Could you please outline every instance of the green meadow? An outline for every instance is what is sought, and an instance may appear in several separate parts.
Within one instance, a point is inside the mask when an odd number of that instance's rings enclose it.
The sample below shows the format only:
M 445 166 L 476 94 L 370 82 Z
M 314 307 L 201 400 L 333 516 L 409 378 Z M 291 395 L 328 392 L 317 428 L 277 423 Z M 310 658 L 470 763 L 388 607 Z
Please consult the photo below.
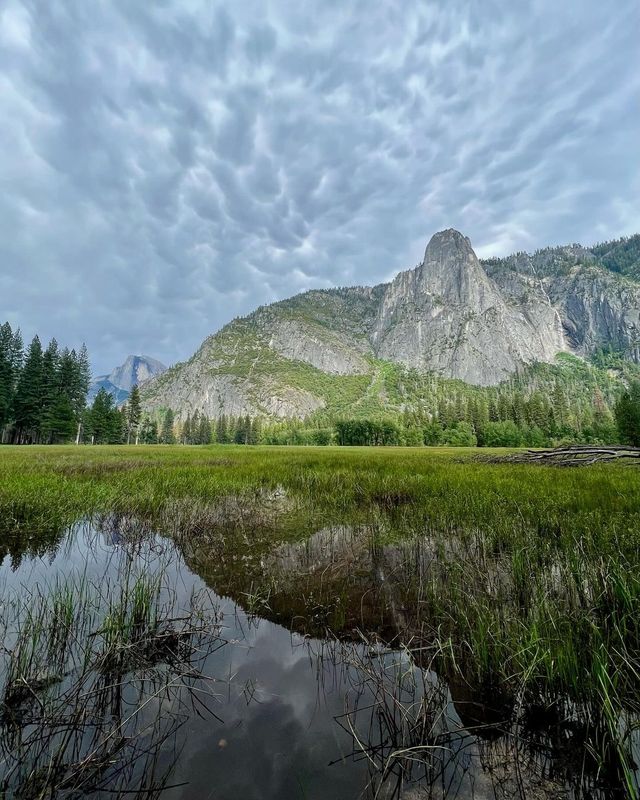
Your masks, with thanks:
M 371 635 L 414 650 L 416 660 L 454 681 L 461 681 L 479 697 L 499 696 L 508 715 L 534 708 L 576 718 L 586 731 L 582 743 L 599 772 L 637 797 L 636 734 L 640 710 L 640 470 L 621 464 L 569 468 L 495 461 L 505 451 L 423 448 L 335 448 L 139 446 L 115 447 L 33 446 L 0 450 L 0 530 L 4 552 L 13 560 L 47 551 L 74 521 L 110 517 L 137 521 L 136 525 L 177 541 L 188 562 L 219 594 L 224 592 L 247 610 L 310 634 L 343 638 Z M 371 563 L 385 578 L 373 588 Z M 321 536 L 320 556 L 308 555 Z

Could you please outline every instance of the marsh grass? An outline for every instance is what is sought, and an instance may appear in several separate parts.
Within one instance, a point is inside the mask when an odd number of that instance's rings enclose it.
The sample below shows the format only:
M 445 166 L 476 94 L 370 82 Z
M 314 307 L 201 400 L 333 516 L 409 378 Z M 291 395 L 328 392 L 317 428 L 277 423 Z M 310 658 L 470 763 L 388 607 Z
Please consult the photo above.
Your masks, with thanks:
M 377 517 L 371 525 L 327 527 L 301 541 L 270 547 L 258 536 L 255 540 L 256 552 L 247 556 L 247 539 L 235 530 L 204 537 L 204 542 L 183 543 L 189 564 L 215 586 L 221 586 L 250 613 L 258 613 L 308 635 L 360 640 L 363 636 L 408 649 L 417 665 L 426 670 L 434 669 L 451 685 L 463 686 L 470 696 L 499 698 L 505 725 L 523 728 L 534 708 L 555 732 L 555 747 L 570 750 L 572 762 L 565 765 L 566 780 L 604 791 L 606 787 L 625 787 L 620 797 L 636 797 L 639 709 L 638 688 L 640 596 L 637 571 L 632 564 L 588 551 L 587 543 L 568 540 L 545 546 L 508 547 L 490 531 L 419 532 L 412 517 L 401 537 L 397 517 L 392 523 Z
M 208 593 L 194 594 L 179 614 L 163 565 L 142 560 L 127 558 L 118 576 L 96 581 L 81 573 L 5 593 L 2 610 L 3 648 L 0 658 L 0 790 L 4 795 L 26 798 L 79 797 L 88 792 L 131 793 L 139 789 L 146 797 L 159 795 L 166 786 L 172 763 L 169 752 L 178 730 L 197 708 L 199 713 L 212 713 L 215 698 L 200 666 L 213 650 L 224 645 L 216 607 L 211 604 Z
M 423 659 L 449 681 L 458 680 L 477 694 L 501 694 L 512 718 L 521 726 L 530 709 L 542 709 L 558 730 L 574 729 L 595 786 L 618 786 L 629 797 L 638 798 L 638 733 L 640 685 L 640 473 L 632 467 L 612 465 L 565 470 L 534 465 L 478 462 L 473 451 L 354 448 L 226 448 L 4 448 L 0 453 L 0 531 L 6 551 L 15 564 L 25 552 L 37 553 L 53 546 L 63 530 L 81 516 L 117 520 L 117 530 L 156 530 L 178 541 L 189 564 L 219 592 L 229 594 L 251 614 L 263 615 L 308 632 L 354 636 L 356 629 L 398 645 L 413 642 L 417 664 Z M 101 642 L 101 669 L 92 655 L 92 675 L 146 668 L 163 658 L 163 617 L 158 615 L 156 585 L 139 575 L 123 597 L 114 592 L 100 622 L 77 629 L 77 618 L 97 614 L 85 587 L 57 588 L 46 621 L 33 609 L 29 639 L 18 652 L 21 673 L 45 680 L 52 671 L 24 670 L 43 653 L 67 653 L 70 640 Z M 350 531 L 351 544 L 324 552 L 314 550 L 314 533 L 338 529 Z M 37 696 L 58 691 L 54 684 L 38 687 Z M 174 653 L 182 646 L 170 633 L 166 640 Z M 89 656 L 84 648 L 75 656 L 82 664 Z
M 376 798 L 399 798 L 416 786 L 418 796 L 437 798 L 462 796 L 556 800 L 561 797 L 627 798 L 627 788 L 615 781 L 616 776 L 603 775 L 598 760 L 588 758 L 588 749 L 599 733 L 589 729 L 589 720 L 572 705 L 550 708 L 529 706 L 515 717 L 495 695 L 482 700 L 475 694 L 454 689 L 434 671 L 434 652 L 429 650 L 419 669 L 416 664 L 416 646 L 389 651 L 369 641 L 366 649 L 349 647 L 337 641 L 325 646 L 329 658 L 348 669 L 350 686 L 344 714 L 337 721 L 351 735 L 353 744 L 352 758 L 365 760 L 369 768 L 369 796 Z

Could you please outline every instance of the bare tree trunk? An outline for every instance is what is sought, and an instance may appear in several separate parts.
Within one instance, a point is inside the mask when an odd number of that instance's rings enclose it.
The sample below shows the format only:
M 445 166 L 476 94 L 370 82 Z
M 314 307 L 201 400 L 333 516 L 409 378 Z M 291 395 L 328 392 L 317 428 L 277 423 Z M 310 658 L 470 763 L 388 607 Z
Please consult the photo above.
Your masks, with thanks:
M 79 446 L 80 442 L 82 431 L 82 424 L 81 420 L 78 424 L 77 433 L 76 437 L 75 444 Z

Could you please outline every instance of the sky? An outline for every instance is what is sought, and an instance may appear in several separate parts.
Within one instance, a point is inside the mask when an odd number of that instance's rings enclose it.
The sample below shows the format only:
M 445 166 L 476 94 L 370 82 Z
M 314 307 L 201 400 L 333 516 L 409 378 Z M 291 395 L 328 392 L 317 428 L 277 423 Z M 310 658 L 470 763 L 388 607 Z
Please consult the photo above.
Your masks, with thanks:
M 640 232 L 640 5 L 637 0 L 434 0 L 408 3 L 395 0 L 239 0 L 233 3 L 210 0 L 2 0 L 0 7 L 0 320 L 72 347 L 86 341 L 96 373 L 108 372 L 130 353 L 147 354 L 169 364 L 189 357 L 204 338 L 238 315 L 310 288 L 378 283 L 420 262 L 428 239 L 436 231 L 453 226 L 469 236 L 480 257 L 570 242 L 591 243 Z

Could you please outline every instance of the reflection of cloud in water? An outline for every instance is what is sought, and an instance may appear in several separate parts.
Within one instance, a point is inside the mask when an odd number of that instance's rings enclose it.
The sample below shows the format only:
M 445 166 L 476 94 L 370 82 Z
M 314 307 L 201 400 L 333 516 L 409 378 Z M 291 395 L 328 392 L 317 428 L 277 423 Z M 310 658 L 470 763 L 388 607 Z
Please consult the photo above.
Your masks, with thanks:
M 325 664 L 328 681 L 318 681 L 317 668 L 322 669 L 301 640 L 278 626 L 262 621 L 250 634 L 250 648 L 236 647 L 226 650 L 228 674 L 233 676 L 226 702 L 220 712 L 225 724 L 212 726 L 210 719 L 192 722 L 188 736 L 197 746 L 191 745 L 188 760 L 182 761 L 174 778 L 176 783 L 185 778 L 191 782 L 183 797 L 249 798 L 340 797 L 357 797 L 368 779 L 365 762 L 357 764 L 349 757 L 352 747 L 351 737 L 334 723 L 333 717 L 343 713 L 347 682 Z M 343 754 L 346 762 L 328 765 Z M 227 742 L 224 748 L 217 746 L 221 737 Z
M 390 797 L 398 776 L 406 781 L 399 798 L 455 798 L 479 800 L 564 797 L 563 789 L 546 778 L 554 774 L 548 755 L 533 756 L 519 740 L 494 728 L 472 735 L 463 727 L 504 720 L 499 703 L 494 719 L 464 687 L 444 684 L 405 653 L 353 643 L 307 639 L 267 619 L 251 618 L 236 603 L 209 592 L 223 614 L 223 636 L 229 643 L 208 657 L 203 670 L 215 679 L 211 687 L 218 697 L 211 707 L 221 722 L 209 715 L 192 714 L 174 745 L 182 749 L 166 797 L 182 800 L 195 797 L 227 800 L 372 796 L 386 764 L 393 765 L 379 798 Z M 327 527 L 300 544 L 283 544 L 242 559 L 243 549 L 228 551 L 234 540 L 201 542 L 202 550 L 187 556 L 188 566 L 169 540 L 149 536 L 142 542 L 119 527 L 96 532 L 88 526 L 76 526 L 50 557 L 24 558 L 14 573 L 3 567 L 1 589 L 15 589 L 76 574 L 103 581 L 103 586 L 117 586 L 121 570 L 129 563 L 144 563 L 149 572 L 165 570 L 173 603 L 184 609 L 191 593 L 222 585 L 240 603 L 245 593 L 267 586 L 265 614 L 288 625 L 294 615 L 314 613 L 320 624 L 327 619 L 344 627 L 398 633 L 412 621 L 405 592 L 407 575 L 424 581 L 442 555 L 429 537 L 384 546 L 371 528 Z M 393 752 L 402 744 L 429 746 L 412 760 L 393 759 Z M 396 692 L 399 664 L 407 686 L 402 697 Z M 168 758 L 176 748 L 166 746 Z M 458 546 L 452 538 L 447 547 Z
M 222 571 L 224 584 L 241 604 L 249 592 L 261 593 L 268 600 L 259 613 L 305 633 L 322 634 L 327 628 L 341 635 L 353 635 L 354 628 L 380 635 L 384 640 L 405 639 L 420 631 L 425 607 L 422 586 L 446 586 L 451 564 L 479 562 L 488 567 L 481 577 L 484 591 L 493 596 L 505 596 L 509 577 L 499 558 L 479 561 L 478 541 L 449 534 L 445 537 L 425 535 L 387 543 L 372 526 L 335 526 L 319 530 L 305 541 L 278 545 L 261 553 L 257 570 L 253 561 L 233 561 L 233 570 Z M 585 743 L 568 726 L 558 731 L 565 744 L 558 749 L 554 743 L 559 737 L 554 731 L 538 736 L 537 744 L 527 745 L 519 722 L 515 720 L 512 700 L 507 696 L 481 695 L 457 679 L 439 705 L 440 714 L 445 708 L 452 727 L 466 739 L 459 752 L 443 772 L 453 781 L 446 796 L 520 798 L 523 784 L 529 797 L 560 797 L 566 790 L 554 782 L 589 780 L 584 765 L 578 770 L 569 760 L 585 751 Z M 429 777 L 440 774 L 437 763 L 421 783 L 424 790 L 429 785 L 429 797 L 439 796 Z M 552 567 L 549 572 L 549 588 L 557 588 L 558 578 Z M 345 703 L 353 686 L 342 686 L 338 691 Z M 416 662 L 428 669 L 430 656 L 423 661 L 422 653 L 415 653 Z M 312 692 L 314 687 L 302 684 L 302 692 Z M 310 666 L 318 672 L 318 664 L 312 660 Z M 363 741 L 364 749 L 376 742 Z M 446 746 L 455 751 L 451 739 Z M 464 734 L 465 726 L 473 735 Z M 293 681 L 287 687 L 293 693 Z

